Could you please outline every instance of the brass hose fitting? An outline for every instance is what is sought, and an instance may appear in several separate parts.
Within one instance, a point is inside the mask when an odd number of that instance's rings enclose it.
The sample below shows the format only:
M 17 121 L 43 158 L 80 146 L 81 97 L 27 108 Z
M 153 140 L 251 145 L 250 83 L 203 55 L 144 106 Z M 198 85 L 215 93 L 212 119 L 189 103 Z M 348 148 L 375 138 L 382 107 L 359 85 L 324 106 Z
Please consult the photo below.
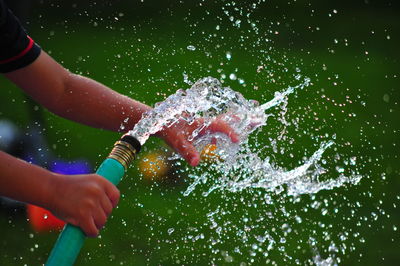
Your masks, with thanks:
M 124 135 L 120 140 L 115 143 L 113 148 L 108 157 L 116 160 L 122 164 L 124 167 L 126 171 L 130 165 L 135 158 L 137 153 L 140 151 L 140 147 L 141 147 L 140 143 L 133 137 L 129 135 Z

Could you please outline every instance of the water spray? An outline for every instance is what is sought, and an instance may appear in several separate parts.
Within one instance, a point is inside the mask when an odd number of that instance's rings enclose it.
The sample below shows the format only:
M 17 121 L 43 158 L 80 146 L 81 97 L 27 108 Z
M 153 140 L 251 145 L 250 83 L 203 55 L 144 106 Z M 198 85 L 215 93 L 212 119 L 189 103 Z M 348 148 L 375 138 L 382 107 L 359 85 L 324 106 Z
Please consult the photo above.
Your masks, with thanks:
M 141 148 L 141 143 L 134 137 L 126 133 L 120 140 L 116 142 L 110 154 L 102 163 L 95 173 L 103 177 L 115 185 L 117 185 Z M 78 227 L 70 224 L 67 224 L 64 228 L 53 248 L 46 264 L 48 266 L 52 266 L 73 265 L 84 243 L 86 236 L 82 230 Z

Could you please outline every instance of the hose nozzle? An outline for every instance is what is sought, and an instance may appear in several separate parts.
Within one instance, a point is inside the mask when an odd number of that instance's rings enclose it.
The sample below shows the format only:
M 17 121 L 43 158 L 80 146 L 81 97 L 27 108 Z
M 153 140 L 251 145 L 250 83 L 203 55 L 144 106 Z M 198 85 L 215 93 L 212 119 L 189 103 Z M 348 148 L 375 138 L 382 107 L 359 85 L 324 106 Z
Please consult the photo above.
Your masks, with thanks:
M 130 165 L 135 158 L 137 153 L 139 153 L 140 149 L 141 149 L 141 145 L 139 141 L 131 135 L 125 134 L 120 140 L 115 143 L 113 148 L 108 157 L 116 160 L 124 166 L 125 170 L 127 170 Z

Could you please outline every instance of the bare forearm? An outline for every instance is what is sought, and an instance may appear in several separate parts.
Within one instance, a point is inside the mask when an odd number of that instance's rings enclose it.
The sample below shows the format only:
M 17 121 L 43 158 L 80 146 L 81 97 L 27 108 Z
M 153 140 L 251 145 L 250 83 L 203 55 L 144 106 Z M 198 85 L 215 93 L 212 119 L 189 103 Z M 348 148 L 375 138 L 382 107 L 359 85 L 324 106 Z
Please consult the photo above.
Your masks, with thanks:
M 94 127 L 117 131 L 121 131 L 121 124 L 123 124 L 126 130 L 131 129 L 141 117 L 142 113 L 150 109 L 150 107 L 120 94 L 103 85 L 91 79 L 70 73 L 47 54 L 44 51 L 30 66 L 6 74 L 7 77 L 38 102 L 54 113 L 62 117 Z
M 49 201 L 50 201 L 51 185 L 56 175 L 44 169 L 13 157 L 3 152 L 0 152 L 0 195 L 24 202 L 30 203 L 44 207 L 48 207 Z
M 54 112 L 66 118 L 94 127 L 117 131 L 125 131 L 131 129 L 140 119 L 143 113 L 151 109 L 146 105 L 120 94 L 97 82 L 91 79 L 77 75 L 70 74 L 65 85 L 66 90 L 59 102 L 62 103 Z

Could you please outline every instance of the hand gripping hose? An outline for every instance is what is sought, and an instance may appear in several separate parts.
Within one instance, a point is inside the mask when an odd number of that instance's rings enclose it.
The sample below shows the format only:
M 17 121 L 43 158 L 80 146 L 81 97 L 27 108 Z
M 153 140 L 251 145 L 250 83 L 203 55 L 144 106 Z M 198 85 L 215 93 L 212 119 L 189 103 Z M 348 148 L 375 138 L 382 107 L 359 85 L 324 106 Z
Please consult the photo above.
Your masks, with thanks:
M 99 175 L 104 177 L 115 185 L 119 183 L 128 167 L 134 159 L 136 154 L 140 151 L 141 145 L 135 138 L 129 135 L 124 135 L 121 139 L 114 144 L 114 147 L 109 156 L 105 159 L 96 172 Z M 67 224 L 62 231 L 49 256 L 46 266 L 62 266 L 73 265 L 82 247 L 86 237 L 83 231 L 78 227 L 68 224 Z

